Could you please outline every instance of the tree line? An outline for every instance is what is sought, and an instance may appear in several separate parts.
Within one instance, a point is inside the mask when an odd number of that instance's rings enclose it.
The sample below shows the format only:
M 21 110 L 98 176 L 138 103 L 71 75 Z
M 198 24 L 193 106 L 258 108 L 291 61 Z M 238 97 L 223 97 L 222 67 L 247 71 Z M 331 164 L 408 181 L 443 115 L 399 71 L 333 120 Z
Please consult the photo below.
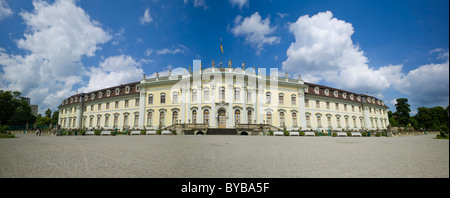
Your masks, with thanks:
M 441 106 L 437 106 L 429 108 L 427 107 L 418 107 L 417 109 L 418 111 L 416 115 L 410 117 L 410 106 L 407 98 L 399 98 L 395 100 L 397 101 L 396 107 L 396 111 L 394 113 L 390 111 L 388 112 L 389 122 L 392 127 L 400 127 L 413 128 L 416 130 L 421 130 L 442 131 L 448 134 L 449 132 L 449 116 L 450 114 L 449 109 L 449 105 L 445 108 Z
M 22 97 L 20 92 L 16 91 L 8 91 L 0 90 L 0 126 L 5 126 L 7 125 L 12 126 L 16 126 L 20 125 L 25 126 L 27 123 L 31 128 L 34 124 L 39 125 L 44 125 L 57 124 L 59 116 L 59 111 L 52 112 L 50 109 L 46 109 L 45 116 L 40 115 L 39 113 L 36 117 L 32 114 L 31 107 L 26 99 Z

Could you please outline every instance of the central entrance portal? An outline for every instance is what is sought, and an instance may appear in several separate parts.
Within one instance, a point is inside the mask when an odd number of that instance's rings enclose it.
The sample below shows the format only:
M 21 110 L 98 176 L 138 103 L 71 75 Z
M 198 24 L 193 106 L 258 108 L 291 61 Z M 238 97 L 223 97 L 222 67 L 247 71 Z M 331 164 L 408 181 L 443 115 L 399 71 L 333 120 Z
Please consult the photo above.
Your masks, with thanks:
M 218 127 L 221 128 L 226 128 L 226 114 L 224 110 L 220 110 L 218 113 Z

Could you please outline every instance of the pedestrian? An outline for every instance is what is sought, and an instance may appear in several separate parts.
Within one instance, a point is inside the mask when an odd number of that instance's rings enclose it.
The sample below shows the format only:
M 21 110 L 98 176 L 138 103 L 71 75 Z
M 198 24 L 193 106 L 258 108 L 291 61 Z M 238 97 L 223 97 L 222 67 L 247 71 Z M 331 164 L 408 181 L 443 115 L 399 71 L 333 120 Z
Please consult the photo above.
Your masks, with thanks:
M 38 127 L 36 131 L 36 136 L 40 135 L 40 129 Z

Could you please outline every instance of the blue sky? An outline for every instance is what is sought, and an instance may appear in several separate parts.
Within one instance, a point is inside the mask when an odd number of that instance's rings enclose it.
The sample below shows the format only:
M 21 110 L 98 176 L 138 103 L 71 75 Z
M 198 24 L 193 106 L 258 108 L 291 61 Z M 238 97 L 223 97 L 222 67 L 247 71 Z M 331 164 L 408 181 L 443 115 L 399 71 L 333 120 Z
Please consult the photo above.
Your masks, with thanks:
M 448 0 L 422 1 L 409 1 L 313 0 L 309 1 L 287 0 L 120 0 L 51 0 L 47 1 L 17 0 L 0 0 L 0 89 L 21 91 L 24 96 L 30 97 L 33 104 L 38 104 L 40 114 L 48 108 L 55 110 L 62 100 L 78 92 L 85 92 L 140 80 L 144 72 L 149 77 L 157 71 L 164 75 L 170 69 L 174 73 L 180 73 L 192 65 L 194 59 L 201 59 L 204 66 L 210 67 L 212 59 L 218 65 L 220 57 L 220 37 L 224 48 L 222 61 L 226 66 L 229 59 L 233 59 L 233 67 L 240 67 L 244 60 L 247 67 L 277 68 L 295 78 L 300 74 L 305 81 L 371 95 L 381 99 L 395 112 L 395 98 L 407 97 L 414 113 L 419 106 L 447 106 L 449 102 L 449 4 Z

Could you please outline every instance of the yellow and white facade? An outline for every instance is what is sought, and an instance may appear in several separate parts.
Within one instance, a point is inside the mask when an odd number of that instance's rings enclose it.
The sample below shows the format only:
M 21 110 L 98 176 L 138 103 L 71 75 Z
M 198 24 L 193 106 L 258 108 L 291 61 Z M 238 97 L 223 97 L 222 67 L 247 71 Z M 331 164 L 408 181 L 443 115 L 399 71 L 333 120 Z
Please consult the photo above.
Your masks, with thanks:
M 304 82 L 299 75 L 298 80 L 286 77 L 279 77 L 276 71 L 271 69 L 270 73 L 275 75 L 265 76 L 266 70 L 262 69 L 226 68 L 216 68 L 213 63 L 211 68 L 202 69 L 186 72 L 181 75 L 157 76 L 150 78 L 144 77 L 141 81 L 86 93 L 78 94 L 65 99 L 59 107 L 59 124 L 62 128 L 73 129 L 80 128 L 97 129 L 153 129 L 164 128 L 174 124 L 187 123 L 194 123 L 205 124 L 211 128 L 234 128 L 238 124 L 268 124 L 288 130 L 358 130 L 363 129 L 374 130 L 385 129 L 389 124 L 387 112 L 388 108 L 382 101 L 374 97 L 333 88 Z

